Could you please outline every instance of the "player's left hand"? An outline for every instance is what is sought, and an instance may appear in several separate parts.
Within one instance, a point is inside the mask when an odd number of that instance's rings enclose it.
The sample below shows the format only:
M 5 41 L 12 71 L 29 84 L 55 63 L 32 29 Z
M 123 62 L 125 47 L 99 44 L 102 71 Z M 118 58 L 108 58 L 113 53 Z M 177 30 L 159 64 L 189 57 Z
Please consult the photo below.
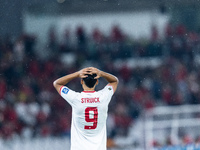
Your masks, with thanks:
M 95 74 L 98 75 L 94 78 L 97 79 L 101 77 L 101 70 L 98 69 L 94 67 L 89 67 L 89 72 L 90 70 L 91 74 Z
M 91 74 L 91 72 L 89 68 L 86 68 L 82 69 L 78 72 L 79 78 L 86 78 L 87 76 L 87 74 Z

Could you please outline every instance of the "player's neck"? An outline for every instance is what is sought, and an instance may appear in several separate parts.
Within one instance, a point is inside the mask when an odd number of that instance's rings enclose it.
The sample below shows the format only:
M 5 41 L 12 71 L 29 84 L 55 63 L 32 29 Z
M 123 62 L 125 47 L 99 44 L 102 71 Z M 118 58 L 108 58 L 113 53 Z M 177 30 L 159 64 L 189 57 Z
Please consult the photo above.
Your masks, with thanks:
M 84 91 L 95 91 L 95 88 L 83 88 Z
M 84 91 L 95 91 L 95 87 L 91 88 L 88 87 L 84 85 L 83 88 Z

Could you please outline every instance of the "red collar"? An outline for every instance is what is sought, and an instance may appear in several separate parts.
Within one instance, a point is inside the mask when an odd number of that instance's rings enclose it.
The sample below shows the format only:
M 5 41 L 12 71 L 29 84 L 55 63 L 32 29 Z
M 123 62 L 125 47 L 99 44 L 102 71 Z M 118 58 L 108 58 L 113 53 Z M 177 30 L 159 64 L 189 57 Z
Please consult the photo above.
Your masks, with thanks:
M 95 91 L 82 91 L 85 93 L 93 93 L 97 91 Z

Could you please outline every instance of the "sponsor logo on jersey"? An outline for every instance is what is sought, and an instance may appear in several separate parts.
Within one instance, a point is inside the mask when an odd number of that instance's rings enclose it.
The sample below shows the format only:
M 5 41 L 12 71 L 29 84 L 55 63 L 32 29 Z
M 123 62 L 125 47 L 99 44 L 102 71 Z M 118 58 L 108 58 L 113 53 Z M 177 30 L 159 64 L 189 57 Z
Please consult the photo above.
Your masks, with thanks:
M 62 91 L 65 95 L 66 94 L 69 92 L 69 89 L 65 87 L 65 89 L 64 87 Z
M 100 97 L 96 97 L 94 98 L 83 98 L 81 99 L 81 103 L 100 103 L 99 98 Z

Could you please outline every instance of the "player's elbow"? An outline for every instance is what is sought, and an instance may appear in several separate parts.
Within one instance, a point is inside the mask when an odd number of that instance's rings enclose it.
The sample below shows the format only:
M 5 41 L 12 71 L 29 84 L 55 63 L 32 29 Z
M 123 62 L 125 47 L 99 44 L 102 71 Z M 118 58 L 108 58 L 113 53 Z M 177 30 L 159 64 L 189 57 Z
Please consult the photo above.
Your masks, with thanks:
M 56 79 L 53 83 L 53 86 L 56 88 L 58 84 Z
M 117 77 L 116 76 L 116 81 L 115 82 L 117 88 L 119 81 Z
M 117 85 L 119 82 L 119 81 L 117 77 L 116 78 Z
M 118 86 L 119 81 L 117 77 L 115 77 L 116 79 L 116 81 L 115 81 Z

